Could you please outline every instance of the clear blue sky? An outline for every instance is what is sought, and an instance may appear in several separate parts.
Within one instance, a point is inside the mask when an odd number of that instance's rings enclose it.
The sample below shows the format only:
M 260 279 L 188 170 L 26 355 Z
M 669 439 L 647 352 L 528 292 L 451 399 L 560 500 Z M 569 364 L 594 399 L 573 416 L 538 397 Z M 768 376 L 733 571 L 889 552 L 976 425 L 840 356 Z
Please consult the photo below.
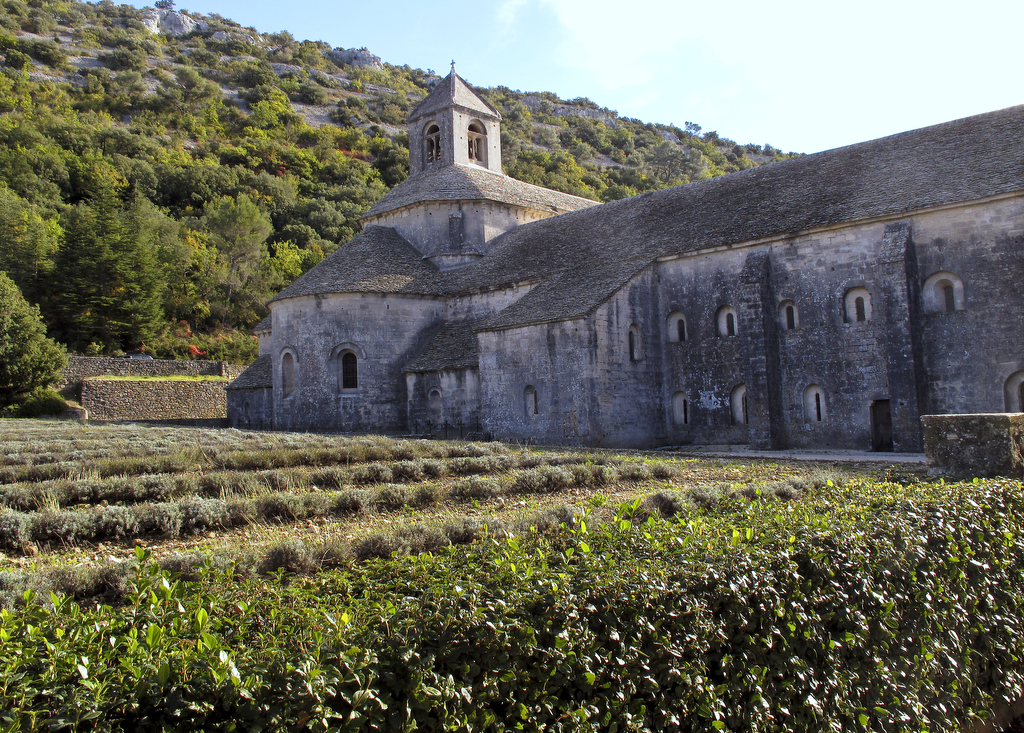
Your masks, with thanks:
M 1024 1 L 883 0 L 832 1 L 678 0 L 459 0 L 326 3 L 309 0 L 178 0 L 178 9 L 222 15 L 261 32 L 289 31 L 299 40 L 322 40 L 336 47 L 367 47 L 386 62 L 446 72 L 453 58 L 463 79 L 480 86 L 504 86 L 525 91 L 551 91 L 564 98 L 586 97 L 625 116 L 681 126 L 688 120 L 742 143 L 770 143 L 786 151 L 814 152 L 1024 102 Z

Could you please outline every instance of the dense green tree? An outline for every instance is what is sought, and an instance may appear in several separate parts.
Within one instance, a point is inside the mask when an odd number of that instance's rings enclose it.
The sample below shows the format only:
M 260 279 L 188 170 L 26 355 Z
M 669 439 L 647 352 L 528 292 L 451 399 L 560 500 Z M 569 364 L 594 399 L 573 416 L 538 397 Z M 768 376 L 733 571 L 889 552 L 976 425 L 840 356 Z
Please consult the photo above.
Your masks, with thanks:
M 0 272 L 0 406 L 11 404 L 37 388 L 45 387 L 57 380 L 67 363 L 66 353 L 63 347 L 46 337 L 46 330 L 41 320 L 38 307 L 30 305 L 24 298 L 13 281 L 4 274 Z
M 0 183 L 0 271 L 4 271 L 19 287 L 27 299 L 37 303 L 45 297 L 47 281 L 53 266 L 52 256 L 56 250 L 61 231 L 56 221 Z
M 138 348 L 153 341 L 163 326 L 164 320 L 161 298 L 163 283 L 158 265 L 157 250 L 162 231 L 162 218 L 152 203 L 137 195 L 123 216 L 120 236 L 112 243 L 108 277 L 112 284 L 104 313 L 107 342 L 123 350 Z
M 245 194 L 234 197 L 224 197 L 208 205 L 203 217 L 203 224 L 210 233 L 212 242 L 226 265 L 226 273 L 223 281 L 226 289 L 226 300 L 229 304 L 239 290 L 250 284 L 257 275 L 260 262 L 267 254 L 266 241 L 273 229 L 268 215 L 264 212 Z

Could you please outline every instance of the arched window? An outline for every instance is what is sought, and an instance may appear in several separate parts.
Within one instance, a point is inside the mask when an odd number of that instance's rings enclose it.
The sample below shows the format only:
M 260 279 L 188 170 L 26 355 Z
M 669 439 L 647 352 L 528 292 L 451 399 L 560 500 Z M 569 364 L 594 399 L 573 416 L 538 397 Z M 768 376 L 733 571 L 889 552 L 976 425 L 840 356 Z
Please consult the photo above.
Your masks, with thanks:
M 733 388 L 730 397 L 730 405 L 733 425 L 739 425 L 748 424 L 749 420 L 747 405 L 746 388 L 745 384 L 740 384 Z
M 352 351 L 345 351 L 340 355 L 339 364 L 340 371 L 339 376 L 339 382 L 341 390 L 353 390 L 358 388 L 358 359 L 356 354 Z
M 424 166 L 440 161 L 441 157 L 440 130 L 436 123 L 430 123 L 426 129 L 424 136 Z
M 431 421 L 435 423 L 440 423 L 442 418 L 442 394 L 441 390 L 435 388 L 430 391 L 428 397 L 428 407 Z
M 793 300 L 783 300 L 779 306 L 779 323 L 781 328 L 787 331 L 797 329 L 799 324 L 797 309 Z
M 735 309 L 730 306 L 723 306 L 717 312 L 716 317 L 717 331 L 720 336 L 727 337 L 733 337 L 737 335 L 738 329 L 738 323 Z
M 486 165 L 486 152 L 487 147 L 486 132 L 484 126 L 479 121 L 475 121 L 469 124 L 467 136 L 468 138 L 468 157 L 470 162 L 482 165 Z
M 928 276 L 922 288 L 922 296 L 925 313 L 951 313 L 965 309 L 963 283 L 956 274 L 946 271 L 940 271 Z
M 282 391 L 283 397 L 288 398 L 294 393 L 295 387 L 295 360 L 292 352 L 285 352 L 281 358 Z
M 673 422 L 677 425 L 687 425 L 689 421 L 688 408 L 688 402 L 684 392 L 679 391 L 673 394 L 672 401 L 672 408 Z
M 844 321 L 848 323 L 856 323 L 870 321 L 872 316 L 871 294 L 864 288 L 860 287 L 851 289 L 844 295 Z
M 535 387 L 531 385 L 527 385 L 524 391 L 524 403 L 525 413 L 528 418 L 536 416 L 538 413 L 538 400 L 537 391 Z
M 643 358 L 643 346 L 638 326 L 634 324 L 630 326 L 627 336 L 629 358 L 631 362 L 640 362 Z
M 685 318 L 683 314 L 677 311 L 670 313 L 666 320 L 668 342 L 684 342 L 687 338 L 687 331 Z
M 1004 395 L 1006 412 L 1024 412 L 1024 371 L 1019 371 L 1010 375 L 1004 386 Z
M 819 423 L 824 422 L 826 417 L 824 392 L 820 386 L 815 384 L 811 384 L 804 390 L 803 397 L 804 419 L 805 423 Z

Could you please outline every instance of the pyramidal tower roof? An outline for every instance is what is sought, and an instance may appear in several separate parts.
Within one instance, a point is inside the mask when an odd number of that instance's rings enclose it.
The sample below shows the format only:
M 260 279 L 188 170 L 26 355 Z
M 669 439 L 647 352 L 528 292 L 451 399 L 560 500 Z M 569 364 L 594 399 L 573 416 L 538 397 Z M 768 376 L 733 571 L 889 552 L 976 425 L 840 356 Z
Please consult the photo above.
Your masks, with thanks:
M 453 61 L 450 74 L 435 86 L 433 90 L 413 109 L 408 118 L 410 122 L 439 112 L 454 105 L 490 117 L 500 120 L 500 114 L 490 105 L 478 96 L 461 77 L 457 75 Z

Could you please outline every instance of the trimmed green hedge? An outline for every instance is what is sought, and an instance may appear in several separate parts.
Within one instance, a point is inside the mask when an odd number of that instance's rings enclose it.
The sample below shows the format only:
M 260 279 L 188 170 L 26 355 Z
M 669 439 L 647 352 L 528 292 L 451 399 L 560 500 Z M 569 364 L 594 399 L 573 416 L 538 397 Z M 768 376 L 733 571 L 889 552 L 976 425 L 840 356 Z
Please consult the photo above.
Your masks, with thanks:
M 0 708 L 3 725 L 30 730 L 70 728 L 112 730 L 507 730 L 964 731 L 1000 703 L 1024 695 L 1024 498 L 1021 482 L 993 481 L 974 484 L 901 486 L 860 482 L 812 491 L 799 502 L 729 500 L 683 511 L 673 521 L 643 515 L 638 501 L 611 523 L 511 539 L 492 538 L 471 546 L 280 581 L 241 579 L 210 570 L 192 584 L 177 582 L 143 562 L 130 605 L 82 609 L 58 597 L 49 609 L 30 602 L 0 615 Z

